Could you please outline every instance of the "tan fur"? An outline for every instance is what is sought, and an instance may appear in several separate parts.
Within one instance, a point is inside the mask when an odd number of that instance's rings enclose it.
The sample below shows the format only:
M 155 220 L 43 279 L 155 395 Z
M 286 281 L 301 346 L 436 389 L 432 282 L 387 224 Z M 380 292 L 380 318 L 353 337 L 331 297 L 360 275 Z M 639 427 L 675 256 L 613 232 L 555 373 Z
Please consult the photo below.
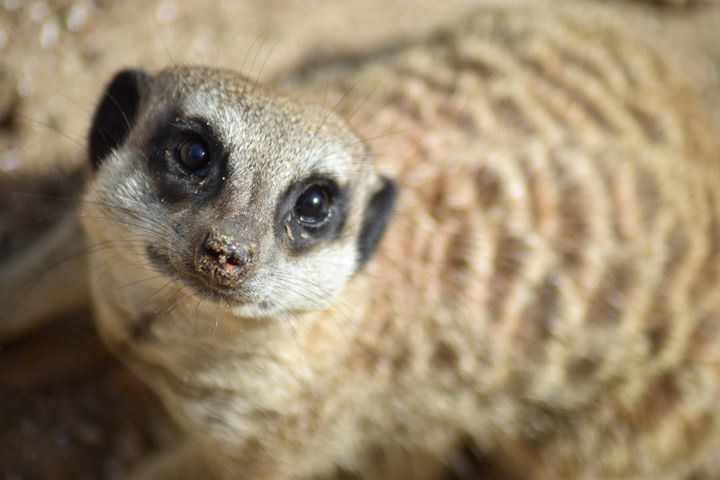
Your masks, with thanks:
M 329 309 L 268 319 L 236 316 L 230 309 L 194 298 L 165 279 L 144 281 L 149 275 L 133 249 L 97 252 L 94 263 L 112 262 L 106 273 L 92 275 L 101 329 L 111 345 L 153 385 L 191 437 L 179 464 L 205 465 L 219 478 L 307 478 L 330 475 L 337 467 L 363 472 L 398 451 L 433 457 L 440 463 L 462 442 L 471 439 L 483 453 L 523 478 L 685 478 L 704 469 L 718 447 L 720 261 L 719 136 L 687 78 L 613 22 L 585 19 L 582 11 L 523 9 L 483 10 L 467 22 L 422 44 L 400 47 L 368 62 L 341 62 L 281 81 L 281 88 L 331 104 L 374 149 L 378 169 L 400 182 L 401 194 L 397 213 L 376 255 L 361 273 L 351 278 Z M 95 240 L 116 239 L 122 231 L 97 216 L 118 215 L 87 202 L 86 226 Z M 101 172 L 87 199 L 114 199 L 118 171 Z M 169 460 L 146 478 L 198 477 Z M 151 330 L 132 336 L 131 312 L 155 315 Z M 226 86 L 227 74 L 201 71 L 211 97 Z M 327 138 L 351 138 L 333 120 Z M 318 121 L 312 107 L 287 107 L 306 112 L 308 124 Z M 272 115 L 285 113 L 283 101 L 270 107 Z M 364 172 L 366 196 L 374 177 Z M 260 88 L 254 101 L 267 102 Z M 267 169 L 265 176 L 285 173 Z

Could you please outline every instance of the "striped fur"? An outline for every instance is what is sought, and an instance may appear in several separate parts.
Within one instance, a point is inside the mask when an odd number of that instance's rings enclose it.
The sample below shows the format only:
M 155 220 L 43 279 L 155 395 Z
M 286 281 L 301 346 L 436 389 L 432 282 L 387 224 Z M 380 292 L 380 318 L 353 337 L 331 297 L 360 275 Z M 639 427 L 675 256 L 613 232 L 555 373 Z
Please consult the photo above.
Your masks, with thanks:
M 365 359 L 367 369 L 385 371 L 400 383 L 409 378 L 435 378 L 455 395 L 431 395 L 425 400 L 450 403 L 454 412 L 473 412 L 456 422 L 470 425 L 471 434 L 528 478 L 682 478 L 695 470 L 718 442 L 720 325 L 720 164 L 718 137 L 686 78 L 621 28 L 602 20 L 584 21 L 581 14 L 506 9 L 481 14 L 421 45 L 397 47 L 370 62 L 338 61 L 294 79 L 289 86 L 316 92 L 350 116 L 354 127 L 371 139 L 383 132 L 398 132 L 369 142 L 377 152 L 379 166 L 401 182 L 402 195 L 398 215 L 367 278 L 381 294 L 373 298 L 363 337 L 347 360 Z

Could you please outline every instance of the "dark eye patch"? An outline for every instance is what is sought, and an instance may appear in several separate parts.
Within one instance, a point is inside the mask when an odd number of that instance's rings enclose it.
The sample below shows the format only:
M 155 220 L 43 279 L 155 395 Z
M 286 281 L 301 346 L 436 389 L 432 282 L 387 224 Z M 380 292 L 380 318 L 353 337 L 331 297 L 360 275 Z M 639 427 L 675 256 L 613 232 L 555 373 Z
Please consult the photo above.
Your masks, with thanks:
M 222 186 L 222 178 L 227 176 L 227 152 L 225 146 L 209 124 L 201 118 L 185 117 L 177 113 L 169 115 L 166 120 L 158 122 L 158 127 L 148 140 L 148 164 L 159 195 L 164 201 L 175 203 L 190 199 L 195 202 L 204 198 L 217 196 Z
M 326 176 L 316 175 L 295 183 L 291 185 L 281 198 L 276 213 L 276 235 L 279 240 L 287 244 L 293 253 L 302 253 L 323 242 L 334 240 L 340 235 L 346 219 L 348 194 L 347 189 L 343 189 L 332 179 Z

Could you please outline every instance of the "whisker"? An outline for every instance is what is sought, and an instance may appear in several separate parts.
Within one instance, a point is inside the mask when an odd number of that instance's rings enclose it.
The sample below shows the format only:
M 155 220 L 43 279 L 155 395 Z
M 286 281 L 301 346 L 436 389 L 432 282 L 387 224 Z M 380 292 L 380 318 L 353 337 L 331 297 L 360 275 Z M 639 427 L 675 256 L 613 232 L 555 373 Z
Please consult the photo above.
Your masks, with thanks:
M 126 289 L 136 285 L 162 278 L 166 278 L 166 275 L 153 275 L 155 276 L 148 277 L 123 284 L 117 287 L 115 291 L 125 290 Z
M 252 72 L 254 68 L 257 58 L 262 47 L 267 39 L 268 35 L 269 35 L 267 29 L 259 36 L 253 41 L 244 60 L 241 68 L 241 72 L 244 71 L 245 66 L 245 62 L 250 52 L 254 49 L 255 51 L 251 64 L 246 75 L 248 79 L 252 78 Z M 248 91 L 248 86 L 252 82 L 246 82 L 243 87 L 241 94 L 241 98 L 245 98 Z M 259 39 L 261 43 L 255 48 L 255 46 Z
M 251 94 L 255 92 L 262 74 L 267 63 L 270 57 L 277 46 L 279 42 L 274 42 L 271 46 L 267 55 L 262 63 L 258 73 L 256 76 L 251 92 Z
M 86 151 L 86 145 L 85 143 L 86 137 L 82 136 L 77 136 L 82 142 L 68 134 L 60 130 L 59 127 L 53 126 L 52 124 L 36 119 L 32 118 L 20 113 L 16 113 L 16 117 L 30 123 L 42 126 L 68 140 L 73 144 L 81 148 L 83 152 Z

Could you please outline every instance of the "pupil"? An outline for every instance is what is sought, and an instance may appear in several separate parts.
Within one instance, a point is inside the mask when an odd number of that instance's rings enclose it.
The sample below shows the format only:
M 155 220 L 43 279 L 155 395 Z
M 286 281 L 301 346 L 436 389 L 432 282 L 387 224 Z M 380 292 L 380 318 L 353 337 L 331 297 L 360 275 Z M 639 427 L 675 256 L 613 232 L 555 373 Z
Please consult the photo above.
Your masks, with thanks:
M 306 202 L 304 212 L 309 215 L 315 215 L 320 212 L 320 208 L 319 208 L 322 204 L 322 198 L 317 192 L 313 192 L 306 197 Z
M 327 203 L 327 196 L 324 190 L 318 187 L 310 187 L 300 198 L 296 207 L 296 211 L 299 217 L 301 222 L 311 225 L 322 222 L 326 217 L 328 212 Z
M 190 157 L 194 160 L 201 160 L 205 155 L 204 147 L 198 143 L 193 143 L 190 147 L 189 149 L 189 153 Z
M 189 170 L 196 170 L 204 166 L 207 162 L 207 148 L 202 142 L 195 140 L 191 140 L 182 144 L 180 152 L 181 161 Z

